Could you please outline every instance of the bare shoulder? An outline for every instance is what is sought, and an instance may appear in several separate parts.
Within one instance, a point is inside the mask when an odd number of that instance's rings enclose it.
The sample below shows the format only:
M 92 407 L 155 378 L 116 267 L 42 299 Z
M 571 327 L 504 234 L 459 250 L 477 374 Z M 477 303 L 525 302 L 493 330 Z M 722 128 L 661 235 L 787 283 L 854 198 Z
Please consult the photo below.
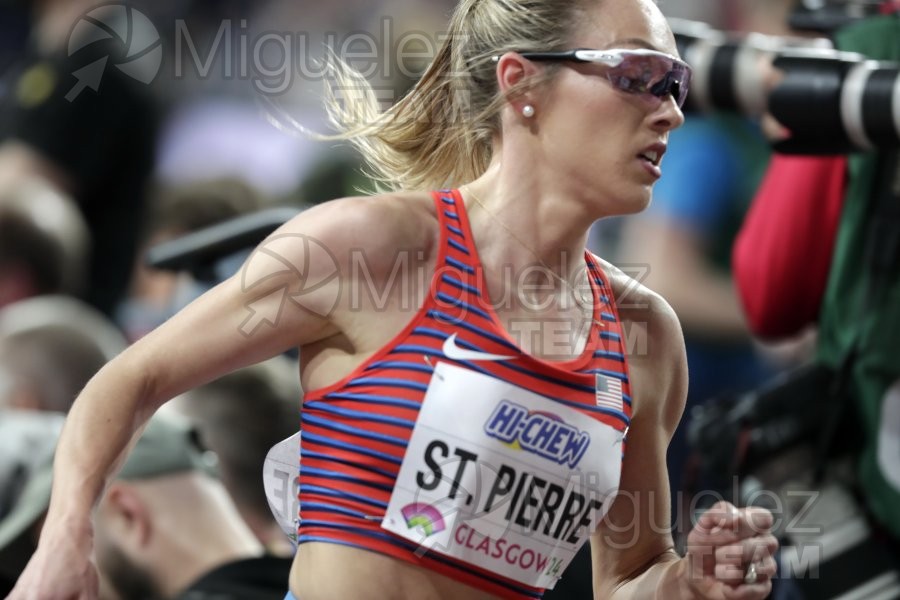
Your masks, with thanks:
M 662 341 L 672 340 L 676 346 L 683 346 L 683 338 L 679 319 L 669 303 L 661 295 L 650 289 L 611 263 L 602 259 L 598 259 L 612 286 L 619 314 L 624 323 L 632 325 L 646 325 L 653 334 Z
M 296 325 L 308 329 L 310 320 L 319 322 L 321 331 L 334 333 L 334 328 L 341 325 L 335 321 L 353 295 L 343 293 L 354 279 L 363 276 L 375 280 L 390 277 L 398 260 L 406 252 L 424 262 L 429 260 L 438 231 L 433 203 L 428 194 L 402 193 L 366 197 L 349 197 L 327 202 L 305 210 L 280 227 L 257 247 L 236 276 L 236 286 L 242 299 L 251 301 L 255 313 L 267 308 L 257 305 L 257 299 L 272 298 L 273 303 L 282 303 L 267 309 L 278 314 L 280 322 L 287 322 L 285 306 L 298 304 Z M 284 304 L 285 295 L 299 302 Z
M 320 245 L 331 253 L 338 265 L 348 264 L 353 252 L 364 252 L 367 258 L 377 263 L 383 261 L 392 262 L 398 251 L 416 248 L 430 248 L 438 231 L 433 203 L 429 193 L 413 192 L 403 192 L 344 198 L 329 201 L 311 208 L 298 215 L 279 230 L 275 235 L 291 236 Z
M 687 365 L 683 334 L 679 319 L 669 303 L 661 296 L 607 261 L 599 259 L 612 287 L 625 336 L 626 349 L 635 389 L 636 409 L 645 409 L 651 406 L 663 412 L 663 421 L 669 429 L 673 430 L 681 415 L 687 390 Z

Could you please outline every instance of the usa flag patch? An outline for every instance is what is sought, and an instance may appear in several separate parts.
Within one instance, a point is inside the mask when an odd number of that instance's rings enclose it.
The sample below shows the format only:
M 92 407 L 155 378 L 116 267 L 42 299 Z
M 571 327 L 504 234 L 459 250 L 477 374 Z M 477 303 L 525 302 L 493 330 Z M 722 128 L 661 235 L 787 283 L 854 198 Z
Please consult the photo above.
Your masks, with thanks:
M 598 373 L 596 375 L 596 403 L 597 407 L 605 408 L 621 412 L 623 411 L 623 398 L 622 383 L 619 379 Z

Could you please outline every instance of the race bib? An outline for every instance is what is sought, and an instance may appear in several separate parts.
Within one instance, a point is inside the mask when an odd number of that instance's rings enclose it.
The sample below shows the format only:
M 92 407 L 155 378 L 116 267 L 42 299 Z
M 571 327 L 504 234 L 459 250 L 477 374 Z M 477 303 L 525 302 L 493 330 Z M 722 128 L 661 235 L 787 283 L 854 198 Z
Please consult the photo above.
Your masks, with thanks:
M 381 526 L 427 550 L 449 556 L 529 586 L 552 589 L 575 554 L 606 513 L 618 489 L 621 468 L 623 433 L 578 411 L 511 384 L 477 372 L 440 362 L 435 370 L 405 454 L 389 505 Z
M 294 545 L 296 544 L 299 515 L 298 486 L 301 431 L 280 442 L 271 448 L 267 454 L 263 468 L 263 483 L 270 510 L 278 524 Z

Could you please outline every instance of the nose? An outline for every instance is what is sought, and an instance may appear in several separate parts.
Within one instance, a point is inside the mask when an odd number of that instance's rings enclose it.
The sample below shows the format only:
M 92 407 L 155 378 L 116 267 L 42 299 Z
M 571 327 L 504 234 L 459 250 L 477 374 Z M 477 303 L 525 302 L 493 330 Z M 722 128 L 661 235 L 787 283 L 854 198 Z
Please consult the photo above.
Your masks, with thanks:
M 683 111 L 678 105 L 674 96 L 670 94 L 664 97 L 656 109 L 652 114 L 653 124 L 654 128 L 661 132 L 670 131 L 679 127 L 683 124 L 685 119 Z

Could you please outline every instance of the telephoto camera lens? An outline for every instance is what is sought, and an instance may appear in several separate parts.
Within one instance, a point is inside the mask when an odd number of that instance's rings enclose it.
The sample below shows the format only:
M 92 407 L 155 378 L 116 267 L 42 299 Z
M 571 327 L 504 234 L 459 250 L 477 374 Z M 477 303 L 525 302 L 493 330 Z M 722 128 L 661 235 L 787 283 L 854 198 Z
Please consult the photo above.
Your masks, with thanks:
M 775 61 L 775 66 L 783 70 L 786 76 L 769 97 L 769 109 L 773 116 L 792 133 L 792 138 L 774 145 L 778 152 L 808 154 L 833 154 L 889 148 L 900 146 L 900 64 L 868 60 L 862 55 L 851 53 L 821 53 L 810 50 L 804 51 L 795 49 L 783 52 Z
M 840 28 L 857 21 L 878 14 L 882 0 L 800 0 L 789 18 L 789 24 L 791 29 L 799 31 L 809 31 L 829 34 Z
M 704 112 L 715 110 L 736 111 L 751 116 L 760 116 L 766 112 L 768 103 L 768 86 L 764 79 L 766 72 L 765 65 L 772 62 L 783 49 L 799 46 L 827 50 L 832 48 L 831 42 L 823 38 L 798 38 L 771 36 L 758 33 L 729 33 L 716 30 L 701 22 L 673 18 L 668 20 L 673 30 L 680 55 L 692 67 L 693 73 L 690 92 L 685 105 L 685 111 Z
M 670 18 L 680 54 L 693 70 L 691 89 L 684 108 L 685 112 L 734 111 L 754 118 L 769 112 L 792 133 L 790 138 L 773 144 L 776 151 L 784 153 L 824 155 L 900 147 L 900 63 L 871 61 L 862 54 L 836 51 L 825 38 L 807 39 L 789 38 L 750 34 L 739 37 L 714 29 L 703 23 Z M 773 91 L 766 79 L 771 70 L 770 63 L 783 72 L 783 78 Z

